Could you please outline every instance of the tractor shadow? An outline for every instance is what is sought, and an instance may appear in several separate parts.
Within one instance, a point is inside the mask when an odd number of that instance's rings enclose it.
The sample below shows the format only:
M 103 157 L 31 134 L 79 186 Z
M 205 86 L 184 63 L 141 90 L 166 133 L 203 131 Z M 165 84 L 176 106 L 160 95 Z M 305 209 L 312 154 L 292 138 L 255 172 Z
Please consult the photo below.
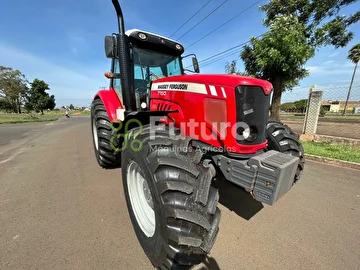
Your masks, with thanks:
M 197 267 L 194 269 L 199 270 L 219 270 L 221 269 L 215 259 L 211 257 L 207 256 L 205 260 Z
M 264 207 L 262 203 L 255 200 L 250 194 L 240 187 L 226 180 L 221 179 L 214 181 L 213 186 L 219 189 L 219 203 L 235 213 L 246 220 L 250 220 L 254 216 Z

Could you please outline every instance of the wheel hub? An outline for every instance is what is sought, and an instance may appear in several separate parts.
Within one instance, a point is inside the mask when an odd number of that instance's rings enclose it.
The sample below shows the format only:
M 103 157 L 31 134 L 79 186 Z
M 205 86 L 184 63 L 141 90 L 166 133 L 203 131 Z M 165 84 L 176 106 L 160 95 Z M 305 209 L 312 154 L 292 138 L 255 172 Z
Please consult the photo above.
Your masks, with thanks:
M 151 237 L 154 235 L 156 226 L 155 217 L 154 206 L 150 189 L 147 182 L 143 176 L 143 173 L 139 165 L 135 162 L 131 161 L 127 168 L 127 185 L 132 209 L 135 217 L 139 226 L 143 232 L 147 237 Z
M 146 181 L 144 181 L 143 184 L 143 190 L 145 198 L 148 204 L 151 208 L 152 209 L 154 209 L 153 205 L 153 201 L 152 199 L 150 190 Z
M 96 150 L 98 150 L 99 146 L 98 145 L 98 136 L 97 129 L 94 119 L 92 121 L 93 137 L 94 142 Z

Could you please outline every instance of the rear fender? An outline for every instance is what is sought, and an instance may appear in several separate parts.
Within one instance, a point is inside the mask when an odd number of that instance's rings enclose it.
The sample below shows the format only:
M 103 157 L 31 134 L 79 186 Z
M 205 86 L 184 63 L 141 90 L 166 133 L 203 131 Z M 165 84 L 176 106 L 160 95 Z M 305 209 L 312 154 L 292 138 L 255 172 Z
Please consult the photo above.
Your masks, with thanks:
M 94 101 L 96 99 L 101 99 L 107 112 L 110 121 L 113 122 L 117 122 L 118 124 L 119 120 L 117 118 L 117 109 L 124 109 L 124 107 L 119 98 L 117 94 L 113 88 L 108 89 L 110 90 L 102 90 L 98 91 L 94 97 Z

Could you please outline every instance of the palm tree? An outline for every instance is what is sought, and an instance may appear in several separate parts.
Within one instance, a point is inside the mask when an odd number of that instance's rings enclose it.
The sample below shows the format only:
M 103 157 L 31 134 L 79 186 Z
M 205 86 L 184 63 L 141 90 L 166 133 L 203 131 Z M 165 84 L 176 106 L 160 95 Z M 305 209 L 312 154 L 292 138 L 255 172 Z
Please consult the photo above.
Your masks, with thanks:
M 348 92 L 347 98 L 346 100 L 344 109 L 343 114 L 344 116 L 346 113 L 346 111 L 348 103 L 350 96 L 353 83 L 357 67 L 360 60 L 360 43 L 355 45 L 349 50 L 348 56 L 348 60 L 349 58 L 355 65 L 354 70 L 351 81 L 350 86 Z

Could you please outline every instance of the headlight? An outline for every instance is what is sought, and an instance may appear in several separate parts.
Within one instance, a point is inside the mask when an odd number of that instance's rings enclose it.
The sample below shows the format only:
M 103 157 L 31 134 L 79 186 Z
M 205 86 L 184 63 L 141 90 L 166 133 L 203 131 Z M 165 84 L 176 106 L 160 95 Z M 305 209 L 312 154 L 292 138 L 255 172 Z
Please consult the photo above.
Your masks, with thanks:
M 249 126 L 245 123 L 243 122 L 239 122 L 241 123 L 237 123 L 236 134 L 236 139 L 239 141 L 247 141 L 252 142 L 256 140 L 257 138 L 257 133 L 255 128 Z

